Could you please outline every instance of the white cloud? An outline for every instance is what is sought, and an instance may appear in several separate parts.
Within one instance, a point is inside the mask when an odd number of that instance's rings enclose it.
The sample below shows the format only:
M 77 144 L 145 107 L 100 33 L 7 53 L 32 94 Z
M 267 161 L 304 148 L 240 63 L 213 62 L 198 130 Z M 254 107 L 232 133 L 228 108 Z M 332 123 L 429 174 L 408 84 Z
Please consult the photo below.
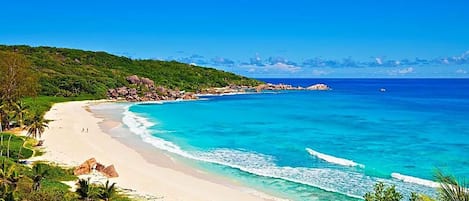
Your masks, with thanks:
M 330 72 L 324 70 L 320 70 L 314 69 L 312 72 L 313 75 L 317 76 L 328 75 Z
M 402 75 L 409 74 L 415 72 L 415 69 L 412 67 L 407 67 L 409 68 L 396 69 L 389 71 L 388 72 L 389 75 Z
M 449 64 L 449 62 L 447 58 L 446 57 L 443 61 L 444 64 Z
M 301 67 L 296 66 L 283 63 L 279 63 L 281 62 L 277 63 L 273 65 L 267 66 L 267 68 L 268 68 L 276 70 L 284 71 L 292 73 L 297 72 L 302 69 L 301 68 Z
M 414 72 L 414 68 L 412 67 L 407 67 L 409 68 L 399 69 L 397 72 L 400 74 L 406 74 Z
M 457 68 L 456 73 L 461 74 L 467 74 L 468 72 L 466 70 L 462 69 L 458 69 Z
M 375 58 L 377 64 L 382 65 L 383 63 L 382 59 L 378 57 Z
M 245 65 L 241 65 L 238 67 L 245 70 L 243 71 L 252 74 L 257 74 L 261 73 L 264 75 L 292 75 L 302 71 L 302 67 L 297 66 L 279 62 L 271 65 L 269 64 L 261 66 L 254 64 Z

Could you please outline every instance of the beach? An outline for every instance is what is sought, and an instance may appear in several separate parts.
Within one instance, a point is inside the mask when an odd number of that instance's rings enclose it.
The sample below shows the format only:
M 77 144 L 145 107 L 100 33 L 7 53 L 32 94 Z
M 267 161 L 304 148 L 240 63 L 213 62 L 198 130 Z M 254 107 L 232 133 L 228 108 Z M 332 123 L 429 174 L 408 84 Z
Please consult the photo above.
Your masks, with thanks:
M 242 186 L 233 181 L 208 174 L 199 170 L 194 169 L 176 161 L 168 155 L 157 151 L 151 152 L 152 160 L 111 136 L 102 129 L 103 120 L 92 113 L 87 107 L 91 104 L 99 104 L 95 101 L 80 101 L 55 104 L 45 116 L 46 119 L 52 120 L 43 135 L 45 154 L 34 160 L 45 160 L 68 166 L 76 166 L 88 159 L 94 157 L 99 162 L 106 165 L 114 165 L 120 177 L 110 179 L 111 182 L 116 182 L 117 186 L 124 189 L 131 189 L 142 195 L 146 194 L 158 197 L 162 200 L 175 201 L 204 201 L 215 200 L 236 201 L 279 200 L 281 199 Z M 111 127 L 119 125 L 119 123 L 106 122 L 104 126 Z

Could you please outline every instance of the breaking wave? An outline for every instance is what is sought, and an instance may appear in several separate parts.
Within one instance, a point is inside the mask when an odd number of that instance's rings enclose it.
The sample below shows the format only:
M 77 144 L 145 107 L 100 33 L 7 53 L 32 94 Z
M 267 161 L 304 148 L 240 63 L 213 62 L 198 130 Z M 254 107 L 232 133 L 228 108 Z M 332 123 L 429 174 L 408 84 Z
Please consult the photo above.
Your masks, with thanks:
M 392 178 L 394 178 L 405 182 L 418 184 L 434 188 L 436 188 L 440 186 L 439 183 L 432 181 L 419 178 L 405 175 L 397 173 L 393 173 L 391 174 Z
M 361 164 L 355 162 L 351 160 L 340 158 L 322 153 L 321 153 L 309 148 L 306 148 L 306 150 L 309 154 L 325 161 L 331 163 L 344 166 L 357 167 L 364 168 L 365 166 Z

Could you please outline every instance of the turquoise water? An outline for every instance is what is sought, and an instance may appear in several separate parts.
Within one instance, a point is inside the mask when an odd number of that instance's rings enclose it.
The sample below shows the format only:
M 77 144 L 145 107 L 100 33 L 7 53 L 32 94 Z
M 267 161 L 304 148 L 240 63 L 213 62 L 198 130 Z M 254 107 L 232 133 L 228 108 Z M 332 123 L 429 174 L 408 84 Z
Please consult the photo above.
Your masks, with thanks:
M 469 110 L 469 80 L 319 80 L 333 87 L 333 91 L 298 91 L 228 96 L 205 97 L 199 101 L 166 103 L 162 104 L 138 104 L 131 106 L 124 120 L 131 130 L 156 147 L 200 162 L 205 167 L 268 191 L 274 191 L 295 200 L 347 200 L 353 197 L 362 197 L 364 193 L 371 190 L 374 183 L 380 180 L 393 185 L 406 194 L 415 191 L 434 195 L 435 191 L 431 186 L 434 172 L 437 168 L 460 177 L 469 177 L 469 119 L 467 114 Z M 267 80 L 305 86 L 318 82 L 318 80 Z M 404 183 L 400 175 L 406 175 L 409 180 Z M 307 148 L 319 153 L 311 156 Z M 385 88 L 387 92 L 381 92 L 380 88 Z

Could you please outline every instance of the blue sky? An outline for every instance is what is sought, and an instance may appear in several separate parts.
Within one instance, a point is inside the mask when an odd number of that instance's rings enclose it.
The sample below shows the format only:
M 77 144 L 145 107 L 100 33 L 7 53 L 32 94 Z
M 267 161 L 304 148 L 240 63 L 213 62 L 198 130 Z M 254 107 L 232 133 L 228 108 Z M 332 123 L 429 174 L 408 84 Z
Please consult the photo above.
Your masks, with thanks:
M 149 1 L 140 0 L 130 1 L 6 1 L 2 2 L 0 16 L 0 44 L 26 44 L 36 46 L 53 46 L 105 51 L 134 58 L 147 58 L 179 61 L 215 67 L 253 77 L 469 77 L 469 1 L 460 0 L 444 1 L 405 1 L 401 0 L 387 1 L 362 0 L 350 1 L 341 0 L 317 1 L 308 0 L 270 1 L 239 0 L 235 1 L 210 0 L 192 1 L 185 0 Z

